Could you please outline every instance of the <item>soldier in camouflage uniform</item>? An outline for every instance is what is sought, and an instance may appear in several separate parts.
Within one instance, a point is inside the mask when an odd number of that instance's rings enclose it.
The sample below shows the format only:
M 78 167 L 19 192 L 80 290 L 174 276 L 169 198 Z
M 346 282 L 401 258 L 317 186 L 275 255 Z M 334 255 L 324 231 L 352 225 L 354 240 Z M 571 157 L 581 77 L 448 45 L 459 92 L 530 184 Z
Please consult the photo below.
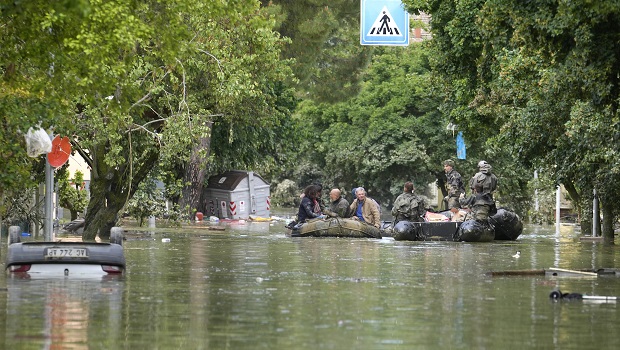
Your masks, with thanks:
M 393 225 L 396 225 L 400 221 L 423 222 L 426 211 L 423 199 L 414 193 L 414 187 L 412 182 L 406 182 L 403 189 L 403 193 L 398 196 L 394 202 L 392 212 L 394 219 Z
M 447 179 L 446 184 L 448 195 L 444 199 L 447 203 L 448 208 L 454 215 L 458 213 L 460 208 L 459 197 L 465 193 L 465 188 L 461 176 L 454 168 L 454 160 L 449 159 L 444 162 L 444 169 Z
M 461 203 L 463 206 L 471 209 L 471 213 L 474 219 L 480 221 L 486 221 L 490 215 L 494 215 L 497 211 L 494 199 L 493 198 L 493 193 L 497 188 L 498 178 L 491 172 L 492 166 L 485 161 L 480 161 L 478 164 L 479 172 L 472 177 L 469 184 L 472 191 L 471 197 L 461 199 Z

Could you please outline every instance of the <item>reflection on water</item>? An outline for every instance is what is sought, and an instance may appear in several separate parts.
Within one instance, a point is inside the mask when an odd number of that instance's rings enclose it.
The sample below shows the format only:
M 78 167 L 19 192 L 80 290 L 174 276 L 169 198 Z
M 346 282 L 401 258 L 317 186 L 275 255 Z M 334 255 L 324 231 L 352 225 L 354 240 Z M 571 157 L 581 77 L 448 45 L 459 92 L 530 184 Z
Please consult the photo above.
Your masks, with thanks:
M 123 284 L 118 275 L 110 278 L 86 279 L 78 279 L 56 278 L 51 279 L 7 278 L 7 291 L 5 307 L 5 317 L 4 349 L 33 348 L 42 348 L 49 349 L 56 348 L 89 349 L 89 335 L 91 320 L 100 317 L 102 310 L 107 314 L 110 323 L 107 327 L 119 332 L 121 301 Z
M 0 276 L 0 329 L 3 333 L 0 349 L 72 348 L 77 349 L 147 348 L 220 349 L 305 349 L 482 348 L 494 349 L 515 348 L 618 348 L 620 336 L 616 331 L 619 315 L 616 303 L 552 302 L 547 296 L 554 289 L 591 295 L 620 295 L 620 278 L 613 276 L 590 278 L 562 278 L 539 275 L 491 277 L 489 271 L 537 270 L 553 267 L 568 269 L 618 268 L 618 248 L 590 242 L 581 243 L 572 227 L 528 227 L 518 241 L 474 244 L 446 242 L 397 242 L 388 237 L 381 240 L 321 238 L 288 238 L 281 223 L 220 223 L 226 231 L 210 231 L 203 228 L 160 231 L 152 235 L 136 233 L 125 243 L 127 270 L 126 276 L 112 280 L 20 280 Z M 162 242 L 161 237 L 171 238 L 169 243 Z M 512 257 L 518 249 L 521 253 L 519 258 Z

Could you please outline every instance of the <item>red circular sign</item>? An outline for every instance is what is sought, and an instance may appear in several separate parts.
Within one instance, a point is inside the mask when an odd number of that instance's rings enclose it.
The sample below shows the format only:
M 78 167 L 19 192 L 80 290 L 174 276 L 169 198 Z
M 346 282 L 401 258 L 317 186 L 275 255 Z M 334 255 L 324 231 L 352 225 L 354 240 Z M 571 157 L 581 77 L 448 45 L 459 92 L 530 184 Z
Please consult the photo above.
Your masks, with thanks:
M 47 155 L 48 162 L 51 166 L 56 168 L 62 166 L 68 159 L 71 153 L 71 146 L 68 137 L 61 138 L 57 135 L 52 141 L 52 150 Z

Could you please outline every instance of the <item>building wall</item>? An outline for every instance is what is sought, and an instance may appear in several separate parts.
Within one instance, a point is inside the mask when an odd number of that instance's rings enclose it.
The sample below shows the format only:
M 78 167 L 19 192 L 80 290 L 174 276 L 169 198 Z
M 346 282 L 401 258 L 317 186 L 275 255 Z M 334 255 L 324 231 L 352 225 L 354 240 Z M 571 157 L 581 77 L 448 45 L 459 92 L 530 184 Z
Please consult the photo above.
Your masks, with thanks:
M 432 36 L 430 32 L 430 24 L 431 16 L 421 12 L 419 16 L 414 14 L 410 15 L 410 20 L 413 26 L 413 30 L 410 37 L 410 41 L 415 42 L 419 42 L 430 39 Z

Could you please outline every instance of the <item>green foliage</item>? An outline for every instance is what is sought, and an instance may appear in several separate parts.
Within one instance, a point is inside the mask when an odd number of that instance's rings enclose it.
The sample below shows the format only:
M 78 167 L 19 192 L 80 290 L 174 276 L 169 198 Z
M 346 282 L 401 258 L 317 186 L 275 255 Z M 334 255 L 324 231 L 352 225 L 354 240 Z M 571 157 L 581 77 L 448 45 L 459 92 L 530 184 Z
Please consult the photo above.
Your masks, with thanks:
M 487 146 L 494 144 L 501 146 L 499 160 L 517 162 L 526 169 L 538 169 L 572 189 L 575 203 L 589 203 L 593 187 L 601 192 L 601 203 L 607 218 L 614 222 L 620 213 L 613 200 L 620 195 L 617 160 L 619 127 L 618 118 L 618 70 L 620 59 L 617 44 L 620 33 L 620 7 L 618 1 L 595 2 L 584 0 L 580 1 L 438 0 L 405 0 L 406 4 L 412 8 L 418 7 L 432 15 L 433 53 L 432 65 L 447 96 L 441 108 L 455 120 L 469 139 Z M 607 236 L 613 238 L 613 228 L 607 227 Z
M 555 211 L 556 193 L 553 180 L 548 176 L 542 176 L 538 178 L 532 178 L 527 185 L 531 195 L 532 201 L 527 212 L 527 215 L 531 222 L 537 224 L 550 224 L 555 222 Z M 538 201 L 538 211 L 535 210 L 536 205 L 535 201 Z
M 166 199 L 163 190 L 157 187 L 156 182 L 150 179 L 141 182 L 135 194 L 127 203 L 126 212 L 137 220 L 139 226 L 143 226 L 145 219 L 151 216 L 162 218 L 167 213 L 166 206 Z
M 31 200 L 35 194 L 36 189 L 30 188 L 13 196 L 5 201 L 4 206 L 4 212 L 0 224 L 3 224 L 7 226 L 18 225 L 26 232 L 31 232 L 29 229 L 31 225 L 35 224 L 42 225 L 43 221 L 42 213 L 37 206 L 41 203 Z
M 279 18 L 278 29 L 281 35 L 291 39 L 283 51 L 283 57 L 294 59 L 292 67 L 295 77 L 297 91 L 300 98 L 326 102 L 342 101 L 353 97 L 359 92 L 362 75 L 372 53 L 372 47 L 359 45 L 359 25 L 360 13 L 358 0 L 300 0 L 296 1 L 264 0 L 262 2 L 266 9 Z
M 71 213 L 71 220 L 77 219 L 79 214 L 84 212 L 88 204 L 89 198 L 88 194 L 84 186 L 84 175 L 81 171 L 76 171 L 73 179 L 69 179 L 69 173 L 65 166 L 56 171 L 55 178 L 58 188 L 59 203 L 61 207 L 69 209 Z
M 288 179 L 284 179 L 283 181 L 274 186 L 275 189 L 271 195 L 271 199 L 273 203 L 282 206 L 289 206 L 293 207 L 297 205 L 296 199 L 299 198 L 300 191 L 297 184 L 293 181 Z
M 289 62 L 280 58 L 280 50 L 285 41 L 272 29 L 276 21 L 253 0 L 227 1 L 178 0 L 53 2 L 34 0 L 26 2 L 16 2 L 3 8 L 0 44 L 3 49 L 0 53 L 0 98 L 9 102 L 0 106 L 4 127 L 0 139 L 0 155 L 13 165 L 1 179 L 3 189 L 12 188 L 33 169 L 33 161 L 25 157 L 25 147 L 14 146 L 24 131 L 40 122 L 44 128 L 54 127 L 54 132 L 70 136 L 74 147 L 91 167 L 91 200 L 87 216 L 86 237 L 116 219 L 116 213 L 135 192 L 140 182 L 157 162 L 161 153 L 162 167 L 170 176 L 170 183 L 177 183 L 198 138 L 214 135 L 213 149 L 197 150 L 212 157 L 213 171 L 226 167 L 242 167 L 265 163 L 273 168 L 280 160 L 275 156 L 265 157 L 263 152 L 286 154 L 286 146 L 278 146 L 276 141 L 285 134 L 288 110 L 294 103 L 290 89 L 282 83 L 290 78 Z
M 364 186 L 372 197 L 388 203 L 402 191 L 402 183 L 412 179 L 420 189 L 435 180 L 435 173 L 441 169 L 441 160 L 455 148 L 452 136 L 445 131 L 445 122 L 437 112 L 438 97 L 434 96 L 428 68 L 428 61 L 423 44 L 414 44 L 407 48 L 377 48 L 365 74 L 361 92 L 357 96 L 341 103 L 329 104 L 306 101 L 300 104 L 295 117 L 301 127 L 302 143 L 300 149 L 300 163 L 306 161 L 322 172 L 324 185 L 346 188 Z

